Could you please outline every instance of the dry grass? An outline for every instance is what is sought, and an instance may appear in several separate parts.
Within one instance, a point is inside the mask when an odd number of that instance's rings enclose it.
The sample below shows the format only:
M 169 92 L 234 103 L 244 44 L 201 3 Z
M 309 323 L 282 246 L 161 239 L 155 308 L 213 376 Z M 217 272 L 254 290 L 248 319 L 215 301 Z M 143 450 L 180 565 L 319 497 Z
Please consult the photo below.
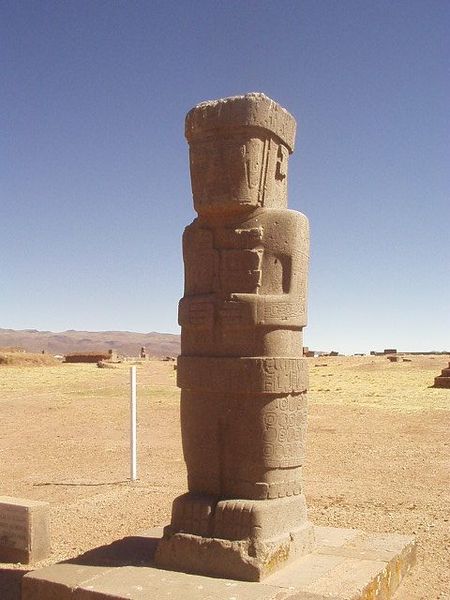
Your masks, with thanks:
M 0 354 L 0 366 L 14 366 L 21 367 L 28 366 L 32 367 L 53 366 L 58 365 L 59 361 L 52 356 L 47 354 L 43 354 L 12 351 L 2 351 Z
M 309 395 L 310 402 L 325 404 L 354 405 L 400 411 L 445 410 L 449 408 L 449 390 L 433 388 L 434 379 L 449 362 L 450 356 L 442 355 L 429 356 L 421 355 L 407 357 L 408 362 L 391 363 L 384 357 L 328 357 L 309 359 L 311 385 Z
M 64 364 L 56 360 L 53 364 L 38 372 L 33 369 L 24 369 L 21 364 L 11 365 L 7 372 L 7 376 L 0 378 L 0 411 L 2 400 L 32 397 L 34 406 L 36 399 L 41 398 L 48 404 L 56 410 L 61 403 L 68 402 L 75 398 L 82 400 L 108 398 L 126 404 L 128 396 L 128 377 L 129 367 L 128 363 L 117 364 L 115 369 L 111 370 L 98 369 L 96 364 L 84 363 Z M 164 368 L 165 363 L 157 361 L 138 366 L 140 396 L 150 398 L 157 403 L 169 400 L 176 403 L 179 393 L 175 385 L 175 372 L 172 366 L 168 369 Z
M 74 556 L 91 548 L 169 521 L 172 498 L 186 490 L 185 468 L 182 458 L 178 409 L 179 394 L 172 362 L 148 361 L 138 365 L 138 440 L 139 482 L 128 481 L 128 421 L 129 365 L 123 364 L 114 369 L 99 369 L 93 364 L 62 364 L 40 369 L 14 365 L 0 370 L 0 481 L 3 494 L 48 501 L 51 507 L 53 552 L 46 564 Z M 450 390 L 429 387 L 450 357 L 411 357 L 411 362 L 391 363 L 383 357 L 329 357 L 309 360 L 311 385 L 307 460 L 304 469 L 305 487 L 311 520 L 319 525 L 362 528 L 368 531 L 390 531 L 416 535 L 419 548 L 418 564 L 396 595 L 396 600 L 441 600 L 449 597 L 448 554 L 450 543 L 448 536 L 448 431 L 450 427 Z M 2 600 L 19 600 L 3 591 Z

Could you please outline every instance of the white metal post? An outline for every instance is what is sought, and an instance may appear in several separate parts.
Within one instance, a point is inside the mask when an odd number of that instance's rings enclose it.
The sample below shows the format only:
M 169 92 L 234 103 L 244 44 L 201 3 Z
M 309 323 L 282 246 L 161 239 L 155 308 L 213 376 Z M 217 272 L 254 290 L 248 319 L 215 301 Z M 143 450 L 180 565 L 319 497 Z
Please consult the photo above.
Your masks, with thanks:
M 131 390 L 130 399 L 130 479 L 134 482 L 137 478 L 137 448 L 136 444 L 137 438 L 137 429 L 136 390 L 136 366 L 131 366 L 130 371 L 130 386 Z

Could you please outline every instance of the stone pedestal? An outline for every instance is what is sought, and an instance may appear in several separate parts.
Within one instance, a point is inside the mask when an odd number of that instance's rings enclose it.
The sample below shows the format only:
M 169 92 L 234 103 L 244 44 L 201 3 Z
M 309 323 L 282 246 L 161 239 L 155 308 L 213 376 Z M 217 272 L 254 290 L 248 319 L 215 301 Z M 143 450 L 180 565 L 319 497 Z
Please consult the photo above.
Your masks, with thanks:
M 249 581 L 259 581 L 277 569 L 309 552 L 314 546 L 314 527 L 306 521 L 306 508 L 303 496 L 296 496 L 274 500 L 253 501 L 243 500 L 223 500 L 215 504 L 214 515 L 210 511 L 210 506 L 204 496 L 200 498 L 188 494 L 175 499 L 171 526 L 165 530 L 165 537 L 159 544 L 157 558 L 158 566 L 174 570 Z M 196 511 L 201 504 L 206 508 L 203 515 Z M 210 518 L 204 518 L 209 511 Z M 197 533 L 182 533 L 188 531 Z
M 412 538 L 393 534 L 365 534 L 358 530 L 315 527 L 315 536 L 317 543 L 314 551 L 296 560 L 259 583 L 209 577 L 164 570 L 154 566 L 152 555 L 161 530 L 154 530 L 142 535 L 118 541 L 106 547 L 95 549 L 76 559 L 28 573 L 23 579 L 21 600 L 211 600 L 336 600 L 389 600 L 415 561 L 415 546 Z

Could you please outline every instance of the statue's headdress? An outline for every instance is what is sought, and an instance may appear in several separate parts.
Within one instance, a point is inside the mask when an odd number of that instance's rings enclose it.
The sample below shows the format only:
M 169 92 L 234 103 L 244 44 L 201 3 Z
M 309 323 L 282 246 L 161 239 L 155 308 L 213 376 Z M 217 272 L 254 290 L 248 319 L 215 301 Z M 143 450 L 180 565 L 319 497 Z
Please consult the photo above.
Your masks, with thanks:
M 296 122 L 293 116 L 285 109 L 262 93 L 251 93 L 241 96 L 235 96 L 217 100 L 203 102 L 194 107 L 186 116 L 185 129 L 186 138 L 189 143 L 207 136 L 208 132 L 215 133 L 220 129 L 229 130 L 233 128 L 252 127 L 268 131 L 280 140 L 288 149 L 289 153 L 293 153 L 296 129 Z

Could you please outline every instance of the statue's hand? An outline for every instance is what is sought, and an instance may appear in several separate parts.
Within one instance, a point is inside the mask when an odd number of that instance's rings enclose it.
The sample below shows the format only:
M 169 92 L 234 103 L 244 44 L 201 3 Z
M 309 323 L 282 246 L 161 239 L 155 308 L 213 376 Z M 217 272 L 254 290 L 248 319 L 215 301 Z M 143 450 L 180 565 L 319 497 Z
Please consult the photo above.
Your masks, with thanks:
M 214 305 L 212 301 L 205 298 L 199 299 L 183 298 L 179 304 L 179 323 L 181 326 L 190 327 L 196 329 L 211 329 L 214 321 Z
M 255 307 L 254 302 L 243 301 L 239 296 L 253 296 L 249 294 L 233 294 L 230 300 L 223 303 L 219 310 L 220 319 L 224 328 L 236 328 L 246 326 L 250 326 L 255 324 Z

